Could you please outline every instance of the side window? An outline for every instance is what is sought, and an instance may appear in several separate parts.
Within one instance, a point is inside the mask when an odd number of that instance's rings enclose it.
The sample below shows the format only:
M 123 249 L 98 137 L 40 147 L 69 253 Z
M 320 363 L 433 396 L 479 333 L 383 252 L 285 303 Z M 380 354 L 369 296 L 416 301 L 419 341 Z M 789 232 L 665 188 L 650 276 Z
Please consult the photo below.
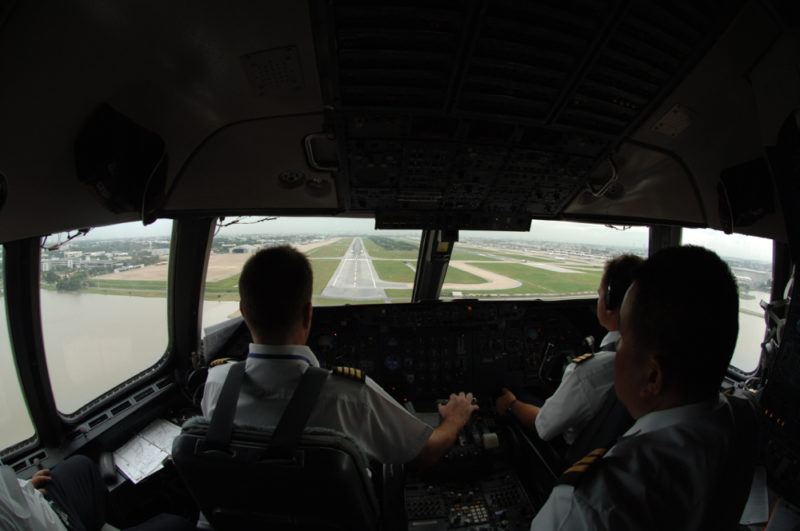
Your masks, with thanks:
M 683 243 L 700 245 L 714 251 L 728 263 L 737 280 L 740 298 L 739 305 L 739 334 L 731 365 L 746 373 L 754 371 L 758 366 L 766 328 L 763 309 L 759 306 L 761 300 L 769 301 L 772 283 L 773 240 L 736 234 L 728 235 L 712 229 L 683 229 Z
M 162 220 L 145 227 L 138 223 L 129 223 L 92 230 L 87 236 L 67 241 L 68 235 L 56 234 L 44 239 L 41 263 L 41 309 L 45 351 L 50 379 L 57 407 L 62 413 L 71 414 L 108 391 L 154 365 L 164 356 L 168 341 L 167 310 L 167 277 L 171 228 L 171 222 Z
M 0 454 L 2 450 L 32 437 L 35 432 L 20 385 L 10 343 L 6 315 L 6 305 L 4 289 L 4 275 L 5 267 L 3 249 L 0 245 L 0 322 L 0 365 Z

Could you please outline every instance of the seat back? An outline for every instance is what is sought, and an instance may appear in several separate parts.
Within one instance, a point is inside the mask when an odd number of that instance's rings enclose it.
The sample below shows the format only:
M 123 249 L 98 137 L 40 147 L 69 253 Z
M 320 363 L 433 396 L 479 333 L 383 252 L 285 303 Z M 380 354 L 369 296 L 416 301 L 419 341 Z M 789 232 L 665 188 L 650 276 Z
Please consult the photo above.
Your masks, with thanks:
M 728 452 L 724 457 L 718 468 L 716 483 L 711 490 L 712 494 L 705 513 L 706 518 L 702 530 L 719 530 L 738 529 L 739 521 L 746 504 L 751 488 L 756 463 L 762 446 L 760 425 L 758 421 L 758 408 L 756 398 L 749 394 L 737 394 L 724 396 L 732 419 L 732 443 Z
M 173 444 L 173 458 L 178 471 L 191 494 L 216 531 L 261 529 L 322 530 L 332 529 L 353 530 L 370 530 L 378 528 L 379 506 L 368 471 L 366 458 L 354 442 L 342 433 L 322 428 L 306 428 L 293 455 L 289 457 L 272 455 L 268 447 L 274 428 L 234 426 L 231 442 L 226 449 L 208 449 L 205 443 L 209 420 L 197 417 L 187 422 Z

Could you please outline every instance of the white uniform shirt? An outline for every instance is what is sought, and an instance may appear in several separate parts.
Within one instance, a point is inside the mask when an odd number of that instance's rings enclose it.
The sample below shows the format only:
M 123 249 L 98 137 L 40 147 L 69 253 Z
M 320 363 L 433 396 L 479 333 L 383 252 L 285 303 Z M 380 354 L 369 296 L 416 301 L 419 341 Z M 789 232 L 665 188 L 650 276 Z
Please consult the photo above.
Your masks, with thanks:
M 567 444 L 573 444 L 580 432 L 597 413 L 603 404 L 606 394 L 613 385 L 614 364 L 615 352 L 601 351 L 592 358 L 580 364 L 570 363 L 565 370 L 560 384 L 554 394 L 546 400 L 536 418 L 534 423 L 538 435 L 544 440 L 550 440 L 562 433 Z M 618 331 L 607 332 L 601 344 L 603 346 L 616 342 L 620 335 Z
M 714 485 L 721 467 L 735 438 L 733 421 L 724 399 L 718 398 L 681 407 L 649 413 L 639 418 L 625 434 L 581 480 L 576 488 L 569 485 L 557 485 L 531 524 L 530 530 L 616 530 L 620 529 L 663 530 L 698 530 L 708 516 L 705 512 L 716 489 Z
M 330 428 L 344 433 L 356 441 L 360 448 L 371 457 L 383 463 L 406 463 L 416 457 L 433 432 L 432 428 L 412 415 L 368 376 L 364 383 L 332 375 L 324 385 L 308 421 L 308 426 Z M 302 375 L 309 366 L 319 367 L 319 361 L 308 347 L 299 345 L 275 346 L 250 344 L 250 353 L 246 361 L 245 378 L 237 405 L 235 423 L 265 426 L 276 426 Z M 211 418 L 230 365 L 226 364 L 211 369 L 208 374 L 201 406 L 204 416 Z
M 0 466 L 0 529 L 7 531 L 66 531 L 65 527 L 42 494 L 28 481 L 18 479 L 10 466 Z

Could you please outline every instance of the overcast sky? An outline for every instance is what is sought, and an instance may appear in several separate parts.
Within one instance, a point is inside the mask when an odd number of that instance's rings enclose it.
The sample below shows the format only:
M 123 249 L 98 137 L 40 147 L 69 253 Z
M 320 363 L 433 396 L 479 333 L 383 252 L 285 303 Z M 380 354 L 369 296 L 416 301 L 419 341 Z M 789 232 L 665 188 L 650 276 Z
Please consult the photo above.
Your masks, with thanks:
M 648 228 L 638 227 L 622 230 L 591 224 L 533 220 L 530 232 L 461 231 L 460 236 L 462 241 L 472 238 L 504 238 L 524 240 L 595 244 L 647 248 Z M 324 234 L 339 235 L 368 234 L 374 230 L 374 219 L 333 218 L 297 218 L 285 217 L 254 224 L 238 224 L 223 228 L 221 234 Z M 750 258 L 766 261 L 772 260 L 772 240 L 738 235 L 728 235 L 712 229 L 683 229 L 683 242 L 706 246 L 725 256 L 737 258 Z M 169 236 L 171 229 L 171 220 L 159 220 L 146 227 L 137 222 L 93 229 L 89 234 L 89 238 L 118 238 L 151 236 Z M 380 231 L 385 234 L 414 234 L 410 231 Z M 230 217 L 226 222 L 233 221 Z

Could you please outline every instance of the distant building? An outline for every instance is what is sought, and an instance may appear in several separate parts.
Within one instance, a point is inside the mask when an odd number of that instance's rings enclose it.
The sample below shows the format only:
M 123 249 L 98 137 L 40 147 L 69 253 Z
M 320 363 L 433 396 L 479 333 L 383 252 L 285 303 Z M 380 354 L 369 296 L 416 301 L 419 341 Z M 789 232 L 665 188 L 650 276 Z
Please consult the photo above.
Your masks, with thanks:
M 114 269 L 114 272 L 117 273 L 131 270 L 138 269 L 145 267 L 143 264 L 136 264 L 134 265 L 130 265 L 124 266 L 117 268 Z
M 231 248 L 230 253 L 237 254 L 251 254 L 255 253 L 259 248 L 253 245 L 245 244 L 237 246 Z

